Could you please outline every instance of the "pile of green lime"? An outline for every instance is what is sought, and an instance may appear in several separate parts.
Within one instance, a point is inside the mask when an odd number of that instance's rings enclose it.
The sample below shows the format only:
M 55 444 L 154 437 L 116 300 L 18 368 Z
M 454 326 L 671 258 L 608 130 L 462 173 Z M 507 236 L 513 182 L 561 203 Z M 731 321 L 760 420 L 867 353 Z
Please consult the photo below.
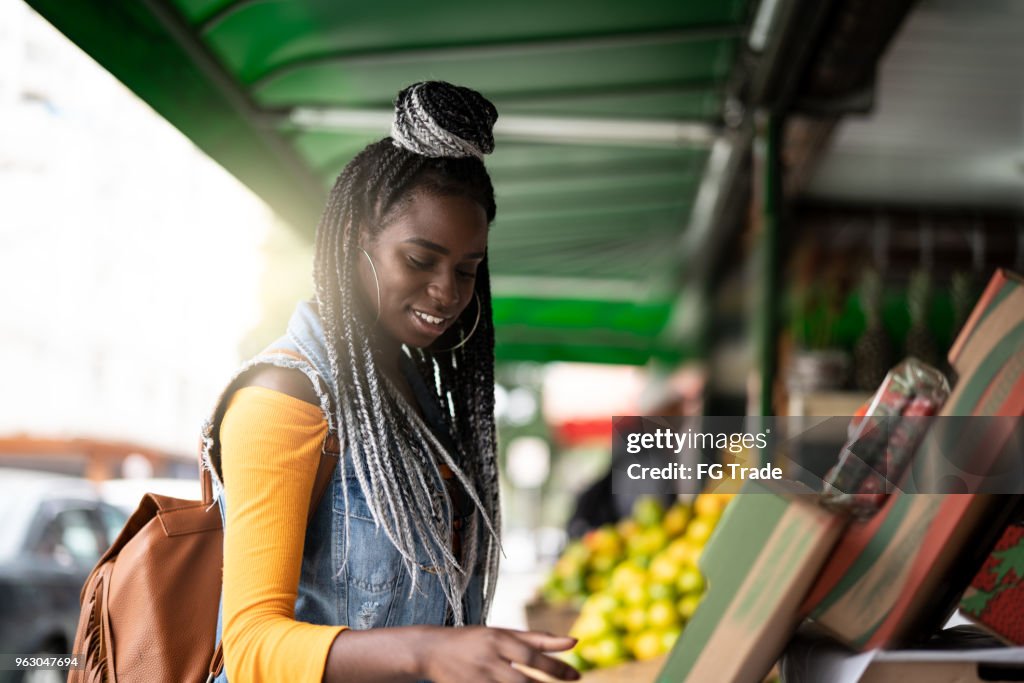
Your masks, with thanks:
M 705 589 L 705 582 L 697 566 L 698 558 L 730 499 L 731 494 L 700 494 L 691 505 L 679 502 L 665 510 L 655 498 L 642 498 L 637 501 L 631 518 L 590 532 L 580 541 L 570 545 L 559 559 L 544 588 L 544 598 L 555 604 L 580 604 L 580 616 L 569 633 L 580 641 L 564 658 L 580 669 L 609 667 L 633 659 L 649 659 L 664 654 L 671 648 L 696 609 Z

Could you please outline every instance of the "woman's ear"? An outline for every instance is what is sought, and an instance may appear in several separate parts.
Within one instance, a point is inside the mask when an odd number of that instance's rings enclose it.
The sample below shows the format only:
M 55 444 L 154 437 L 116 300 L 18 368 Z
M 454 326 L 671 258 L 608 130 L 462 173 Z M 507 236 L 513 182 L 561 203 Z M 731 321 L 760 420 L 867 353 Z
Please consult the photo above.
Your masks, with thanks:
M 365 218 L 355 226 L 357 231 L 356 236 L 357 245 L 361 248 L 369 252 L 375 248 L 379 241 L 382 230 L 371 224 L 369 220 Z

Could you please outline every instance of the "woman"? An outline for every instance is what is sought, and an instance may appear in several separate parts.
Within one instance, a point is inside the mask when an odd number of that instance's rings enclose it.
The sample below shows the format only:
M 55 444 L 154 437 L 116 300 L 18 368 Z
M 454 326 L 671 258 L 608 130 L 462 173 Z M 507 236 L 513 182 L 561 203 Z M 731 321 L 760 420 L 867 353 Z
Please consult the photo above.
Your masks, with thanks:
M 494 106 L 475 91 L 438 81 L 413 84 L 398 95 L 391 136 L 368 146 L 345 167 L 333 187 L 317 232 L 314 274 L 316 301 L 299 304 L 285 335 L 268 352 L 246 365 L 228 388 L 207 428 L 205 453 L 215 479 L 225 526 L 225 561 L 220 624 L 225 666 L 217 680 L 250 683 L 261 681 L 529 681 L 513 664 L 524 664 L 568 681 L 579 677 L 572 668 L 542 653 L 569 649 L 574 639 L 483 627 L 497 575 L 499 515 L 493 408 L 493 329 L 486 252 L 488 228 L 495 215 L 493 188 L 481 158 L 493 149 Z M 312 500 L 319 456 L 336 433 L 343 455 L 320 501 Z

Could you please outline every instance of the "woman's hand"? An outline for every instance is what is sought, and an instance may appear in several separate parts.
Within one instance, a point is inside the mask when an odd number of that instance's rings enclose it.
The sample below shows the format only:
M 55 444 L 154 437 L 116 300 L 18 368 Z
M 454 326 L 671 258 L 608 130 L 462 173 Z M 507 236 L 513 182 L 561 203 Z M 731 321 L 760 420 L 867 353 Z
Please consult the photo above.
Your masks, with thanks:
M 525 683 L 536 680 L 514 666 L 525 666 L 559 680 L 576 681 L 580 674 L 569 665 L 544 653 L 570 650 L 576 639 L 543 633 L 473 626 L 463 627 L 409 626 L 342 631 L 333 641 L 323 678 L 324 683 L 409 683 L 427 678 L 434 683 Z
M 545 673 L 558 680 L 578 680 L 580 674 L 569 665 L 543 653 L 569 650 L 577 641 L 570 637 L 560 637 L 545 633 L 473 626 L 457 628 L 421 627 L 416 650 L 421 674 L 435 683 L 459 683 L 469 681 L 484 683 L 525 683 L 535 680 L 512 664 L 521 665 Z

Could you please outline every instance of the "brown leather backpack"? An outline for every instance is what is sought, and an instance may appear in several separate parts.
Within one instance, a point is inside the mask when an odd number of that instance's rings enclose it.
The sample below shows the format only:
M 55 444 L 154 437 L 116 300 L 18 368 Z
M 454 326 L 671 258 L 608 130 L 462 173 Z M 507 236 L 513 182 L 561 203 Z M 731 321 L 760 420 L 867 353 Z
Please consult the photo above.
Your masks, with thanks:
M 114 542 L 94 567 L 81 592 L 81 610 L 73 652 L 85 656 L 84 668 L 70 670 L 68 683 L 197 683 L 214 680 L 224 665 L 221 646 L 215 642 L 223 563 L 223 535 L 220 511 L 214 499 L 210 473 L 201 466 L 202 500 L 184 500 L 147 492 Z M 340 448 L 336 436 L 329 434 L 320 458 L 307 520 L 311 517 L 330 480 L 338 460 Z M 228 401 L 221 399 L 221 414 Z

